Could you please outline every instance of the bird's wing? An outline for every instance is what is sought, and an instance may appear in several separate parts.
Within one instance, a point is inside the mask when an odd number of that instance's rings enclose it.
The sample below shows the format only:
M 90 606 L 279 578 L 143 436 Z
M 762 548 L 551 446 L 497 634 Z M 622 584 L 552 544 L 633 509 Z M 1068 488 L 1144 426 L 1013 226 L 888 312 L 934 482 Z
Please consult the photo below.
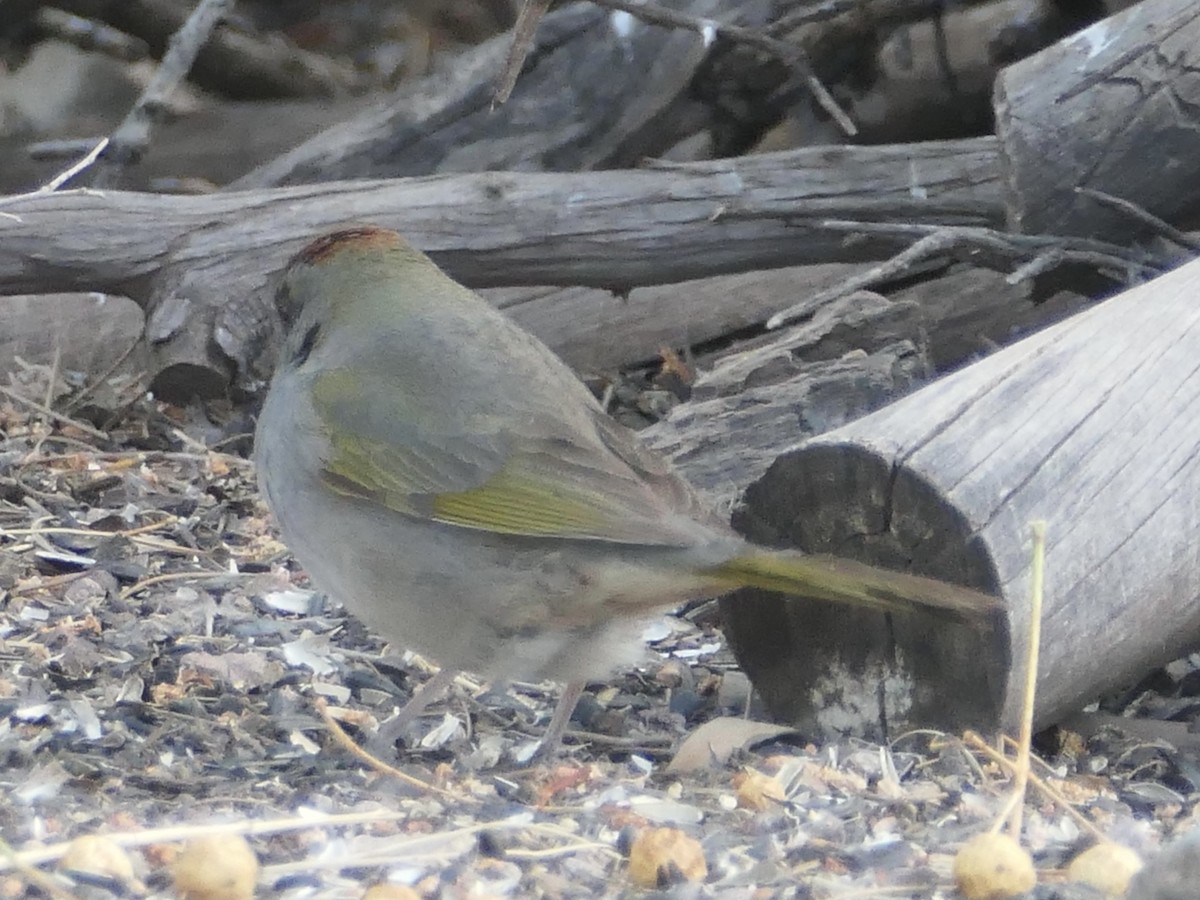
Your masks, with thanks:
M 438 417 L 455 422 L 455 428 L 438 429 L 415 424 L 435 417 L 418 414 L 412 403 L 344 369 L 332 369 L 315 376 L 313 401 L 330 443 L 322 474 L 328 486 L 341 494 L 380 504 L 396 512 L 442 523 L 504 534 L 667 546 L 685 546 L 695 541 L 698 528 L 689 518 L 696 496 L 660 457 L 640 445 L 635 436 L 600 413 L 579 419 L 592 427 L 571 427 L 563 417 L 529 410 L 518 420 L 508 415 L 475 414 L 465 423 L 450 410 Z

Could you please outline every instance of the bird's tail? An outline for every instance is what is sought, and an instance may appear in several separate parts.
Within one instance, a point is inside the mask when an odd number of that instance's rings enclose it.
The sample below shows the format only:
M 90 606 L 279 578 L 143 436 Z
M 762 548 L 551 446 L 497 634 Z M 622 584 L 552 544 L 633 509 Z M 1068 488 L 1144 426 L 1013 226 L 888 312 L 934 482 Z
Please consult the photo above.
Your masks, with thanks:
M 750 587 L 892 612 L 923 610 L 949 619 L 976 624 L 987 623 L 1003 606 L 999 599 L 968 588 L 924 577 L 882 569 L 845 559 L 787 551 L 750 550 L 712 569 L 709 574 L 729 588 Z

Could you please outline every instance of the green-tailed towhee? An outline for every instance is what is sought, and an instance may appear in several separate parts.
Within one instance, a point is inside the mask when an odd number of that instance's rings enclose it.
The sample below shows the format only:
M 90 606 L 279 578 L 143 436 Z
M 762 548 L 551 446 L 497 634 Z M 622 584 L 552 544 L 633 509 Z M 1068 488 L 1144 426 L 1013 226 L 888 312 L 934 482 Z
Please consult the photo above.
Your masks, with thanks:
M 602 677 L 641 652 L 639 635 L 645 616 L 685 601 L 749 586 L 888 610 L 927 609 L 955 619 L 985 622 L 996 606 L 994 598 L 941 582 L 846 561 L 751 546 L 710 510 L 664 458 L 643 446 L 636 434 L 610 419 L 583 384 L 550 350 L 389 230 L 364 226 L 331 233 L 313 242 L 291 260 L 277 302 L 290 329 L 257 427 L 256 452 L 260 484 L 287 543 L 316 583 L 385 637 L 429 655 L 444 667 L 439 689 L 454 670 L 470 670 L 491 678 L 552 679 L 569 682 L 546 737 L 547 746 L 559 740 L 585 678 Z M 430 696 L 424 692 L 404 712 L 417 712 Z

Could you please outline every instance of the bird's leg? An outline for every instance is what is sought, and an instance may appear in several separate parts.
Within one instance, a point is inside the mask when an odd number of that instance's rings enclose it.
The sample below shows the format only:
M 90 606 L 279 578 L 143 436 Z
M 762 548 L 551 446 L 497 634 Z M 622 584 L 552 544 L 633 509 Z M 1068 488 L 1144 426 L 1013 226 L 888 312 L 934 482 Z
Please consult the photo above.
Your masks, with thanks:
M 537 754 L 543 758 L 548 758 L 554 755 L 558 749 L 563 735 L 570 721 L 573 712 L 586 685 L 585 681 L 573 681 L 565 684 L 546 731 L 542 738 Z
M 395 716 L 380 725 L 379 729 L 370 741 L 371 748 L 376 752 L 389 752 L 394 749 L 395 743 L 414 720 L 421 715 L 428 706 L 440 698 L 450 686 L 459 673 L 455 670 L 443 667 L 420 687 Z

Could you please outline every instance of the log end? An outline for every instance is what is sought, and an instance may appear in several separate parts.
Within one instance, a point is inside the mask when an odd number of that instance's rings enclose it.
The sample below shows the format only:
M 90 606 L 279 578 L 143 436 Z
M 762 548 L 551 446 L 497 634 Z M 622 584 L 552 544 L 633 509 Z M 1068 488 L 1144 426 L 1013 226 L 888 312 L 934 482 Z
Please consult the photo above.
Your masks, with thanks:
M 990 631 L 944 621 L 933 615 L 888 615 L 820 601 L 785 598 L 764 591 L 742 590 L 722 600 L 727 636 L 741 666 L 757 687 L 771 715 L 809 734 L 827 736 L 851 734 L 879 740 L 912 728 L 992 730 L 1000 725 L 1011 660 L 1008 617 L 1000 615 Z M 960 513 L 926 483 L 885 456 L 856 445 L 811 443 L 781 457 L 747 490 L 733 523 L 747 537 L 761 544 L 832 554 L 956 583 L 996 595 L 1000 593 L 996 568 Z

